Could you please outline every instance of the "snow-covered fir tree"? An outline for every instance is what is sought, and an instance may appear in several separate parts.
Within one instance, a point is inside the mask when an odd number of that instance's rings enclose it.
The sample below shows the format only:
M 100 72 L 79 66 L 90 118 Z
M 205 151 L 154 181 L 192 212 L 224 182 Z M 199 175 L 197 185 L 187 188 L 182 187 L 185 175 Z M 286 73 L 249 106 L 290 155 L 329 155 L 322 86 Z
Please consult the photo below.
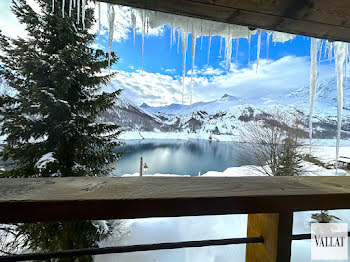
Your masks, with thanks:
M 109 63 L 113 65 L 118 59 L 114 53 L 108 55 L 101 50 L 92 48 L 95 37 L 89 30 L 95 23 L 93 9 L 78 9 L 86 4 L 86 0 L 70 1 L 55 0 L 55 7 L 52 0 L 36 0 L 41 9 L 38 14 L 23 0 L 17 0 L 12 3 L 13 11 L 21 23 L 26 24 L 27 36 L 12 39 L 0 34 L 0 76 L 13 91 L 15 95 L 1 94 L 0 101 L 1 134 L 5 139 L 1 153 L 3 166 L 0 176 L 14 177 L 87 176 L 109 175 L 119 155 L 113 152 L 120 142 L 115 142 L 121 131 L 120 127 L 112 123 L 104 123 L 99 117 L 113 105 L 121 91 L 109 93 L 102 92 L 101 87 L 109 82 L 113 76 L 106 69 Z M 20 224 L 15 231 L 22 243 L 17 243 L 33 250 L 51 251 L 56 249 L 79 248 L 95 246 L 105 235 L 104 227 L 90 221 L 85 222 Z M 79 259 L 81 261 L 91 260 L 91 257 Z
M 108 66 L 108 54 L 90 47 L 96 36 L 88 32 L 94 22 L 93 9 L 86 9 L 84 22 L 81 17 L 77 24 L 77 10 L 73 9 L 69 17 L 69 0 L 66 4 L 65 17 L 62 17 L 62 1 L 57 0 L 52 14 L 52 0 L 43 0 L 37 1 L 41 8 L 41 14 L 36 13 L 24 0 L 13 3 L 13 10 L 19 20 L 27 26 L 28 37 L 15 39 L 10 39 L 2 35 L 0 40 L 1 52 L 0 60 L 2 65 L 0 73 L 8 85 L 16 91 L 17 95 L 13 97 L 6 95 L 1 96 L 1 114 L 3 118 L 2 135 L 7 136 L 2 154 L 2 160 L 7 163 L 5 175 L 13 177 L 54 176 L 94 176 L 109 174 L 118 155 L 113 152 L 118 144 L 116 140 L 120 132 L 120 127 L 114 124 L 99 122 L 99 116 L 113 105 L 121 90 L 110 93 L 101 92 L 101 86 L 108 83 L 113 75 L 101 72 Z M 111 64 L 117 62 L 117 58 L 112 52 L 111 57 Z

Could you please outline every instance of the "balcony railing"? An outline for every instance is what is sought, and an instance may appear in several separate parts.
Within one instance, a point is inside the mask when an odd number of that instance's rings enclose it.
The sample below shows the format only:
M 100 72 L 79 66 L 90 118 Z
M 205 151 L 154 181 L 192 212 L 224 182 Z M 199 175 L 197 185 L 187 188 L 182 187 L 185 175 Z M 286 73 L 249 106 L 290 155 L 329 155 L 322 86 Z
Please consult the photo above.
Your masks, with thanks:
M 246 261 L 290 261 L 292 240 L 307 239 L 309 234 L 292 236 L 293 212 L 298 211 L 326 209 L 350 209 L 350 178 L 346 177 L 202 177 L 143 177 L 121 178 L 97 178 L 84 177 L 79 178 L 2 178 L 0 185 L 0 223 L 51 221 L 62 221 L 90 219 L 109 219 L 188 216 L 235 214 L 249 214 L 248 219 L 247 238 L 215 240 L 194 241 L 131 246 L 59 251 L 51 253 L 39 254 L 23 254 L 16 257 L 0 257 L 0 261 L 24 260 L 90 254 L 90 255 L 165 249 L 246 243 Z

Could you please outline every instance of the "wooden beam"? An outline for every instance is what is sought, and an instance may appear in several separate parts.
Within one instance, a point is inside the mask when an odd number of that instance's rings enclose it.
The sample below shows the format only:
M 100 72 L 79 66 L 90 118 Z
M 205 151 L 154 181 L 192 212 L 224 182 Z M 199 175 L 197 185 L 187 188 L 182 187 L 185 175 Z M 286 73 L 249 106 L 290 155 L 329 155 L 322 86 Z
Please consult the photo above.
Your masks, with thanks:
M 128 218 L 215 215 L 245 213 L 278 213 L 284 211 L 294 211 L 328 209 L 341 209 L 350 208 L 350 177 L 344 177 L 139 177 L 123 178 L 72 177 L 68 178 L 0 178 L 0 223 L 11 222 L 23 222 L 92 219 L 111 219 Z
M 256 236 L 263 236 L 264 240 L 264 243 L 259 243 L 246 245 L 246 262 L 257 262 L 261 261 L 268 262 L 276 262 L 277 252 L 278 229 L 279 215 L 278 213 L 276 214 L 248 214 L 247 237 Z
M 291 255 L 292 232 L 293 220 L 293 212 L 281 212 L 283 213 L 267 214 L 248 214 L 247 237 L 256 236 L 262 236 L 264 239 L 264 243 L 258 243 L 246 245 L 246 262 L 258 262 L 262 261 L 267 262 L 281 262 L 290 261 Z
M 174 14 L 227 23 L 237 24 L 246 26 L 290 33 L 346 42 L 350 42 L 350 1 L 342 0 L 262 0 L 258 1 L 254 0 L 154 0 L 100 0 L 100 1 L 140 8 Z

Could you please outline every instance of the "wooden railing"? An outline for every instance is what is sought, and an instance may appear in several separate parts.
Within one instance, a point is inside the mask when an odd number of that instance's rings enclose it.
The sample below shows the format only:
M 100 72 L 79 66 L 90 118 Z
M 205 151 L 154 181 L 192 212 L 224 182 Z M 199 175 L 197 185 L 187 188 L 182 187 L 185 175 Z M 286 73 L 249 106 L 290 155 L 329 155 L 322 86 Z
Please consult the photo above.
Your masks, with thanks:
M 188 216 L 233 214 L 249 214 L 248 218 L 247 239 L 255 239 L 256 242 L 247 244 L 246 257 L 246 262 L 259 261 L 289 261 L 291 254 L 291 245 L 292 239 L 301 239 L 292 236 L 293 212 L 298 211 L 326 209 L 350 209 L 350 178 L 346 177 L 198 177 L 143 177 L 121 178 L 83 178 L 16 178 L 0 178 L 0 223 L 77 220 L 88 219 L 109 219 Z M 262 241 L 256 241 L 259 237 Z

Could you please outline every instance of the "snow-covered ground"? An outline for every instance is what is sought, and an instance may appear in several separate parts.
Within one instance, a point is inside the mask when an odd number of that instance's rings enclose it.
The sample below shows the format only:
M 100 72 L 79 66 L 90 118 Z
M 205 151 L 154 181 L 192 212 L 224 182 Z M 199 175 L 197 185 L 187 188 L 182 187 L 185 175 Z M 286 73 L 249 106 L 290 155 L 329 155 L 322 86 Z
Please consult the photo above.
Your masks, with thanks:
M 155 131 L 151 132 L 141 131 L 143 132 L 137 131 L 125 131 L 120 136 L 120 140 L 129 140 L 152 139 L 174 139 L 185 140 L 198 139 L 209 140 L 210 135 L 213 141 L 224 142 L 241 142 L 241 138 L 237 135 L 219 134 L 221 135 L 209 134 L 206 132 L 198 132 L 194 133 L 182 132 L 165 132 Z M 336 143 L 336 139 L 313 139 L 312 144 L 318 147 L 322 146 L 331 147 L 335 147 Z M 350 140 L 342 139 L 340 142 L 341 146 L 346 147 L 350 147 Z M 308 141 L 305 141 L 305 145 L 309 143 Z
M 102 243 L 103 246 L 126 245 L 182 241 L 244 237 L 246 236 L 247 222 L 247 215 L 223 215 L 220 216 L 182 217 L 172 218 L 155 218 L 124 220 L 122 222 L 116 231 L 115 237 L 111 237 Z M 245 261 L 245 244 L 235 245 L 215 247 L 191 248 L 168 250 L 105 255 L 95 257 L 95 261 L 100 262 L 124 261 L 131 262 L 135 261 L 152 262 L 176 262 L 180 261 L 187 262 L 197 262 L 207 261 L 211 262 L 230 261 L 241 262 Z M 292 248 L 292 261 L 299 262 L 304 262 L 311 261 L 310 252 L 310 240 L 304 240 L 302 241 L 293 241 Z M 230 176 L 263 175 L 251 166 L 243 166 L 241 167 L 231 167 L 222 172 L 210 171 L 202 176 Z M 309 211 L 307 212 L 298 212 L 294 214 L 293 234 L 310 233 L 310 228 L 311 214 L 317 211 Z M 325 163 L 330 164 L 334 163 L 335 155 L 335 147 L 320 146 L 312 148 L 312 154 Z M 308 163 L 304 163 L 308 171 L 308 175 L 331 176 L 336 174 L 334 169 L 327 169 Z M 333 210 L 330 214 L 340 217 L 344 223 L 350 223 L 350 210 Z M 350 156 L 350 147 L 342 147 L 340 150 L 340 155 Z M 340 169 L 337 175 L 346 175 L 346 171 Z M 171 174 L 153 174 L 159 176 L 171 176 Z M 138 175 L 138 173 L 125 175 L 125 177 Z
M 246 237 L 247 221 L 247 215 L 223 215 L 221 216 L 183 217 L 173 218 L 154 218 L 144 219 L 124 220 L 120 230 L 124 231 L 124 235 L 121 235 L 119 239 L 111 238 L 101 244 L 105 246 L 143 244 L 166 242 L 187 241 L 195 240 L 214 239 L 241 237 Z M 245 244 L 235 245 L 213 247 L 189 248 L 170 250 L 139 252 L 124 254 L 115 254 L 96 256 L 95 262 L 136 262 L 140 261 L 147 262 L 201 262 L 205 261 L 214 262 L 225 262 L 230 261 L 241 262 L 245 262 Z M 292 246 L 292 262 L 307 262 L 311 261 L 310 254 L 310 240 L 303 240 L 301 241 L 293 241 Z M 294 217 L 293 234 L 310 233 L 310 228 L 311 214 L 317 211 L 295 212 Z M 350 223 L 350 210 L 333 210 L 330 214 L 340 217 L 344 223 Z
M 259 167 L 246 165 L 246 166 L 231 167 L 226 169 L 222 172 L 214 171 L 210 171 L 200 176 L 260 176 L 264 174 L 258 171 Z M 313 146 L 311 152 L 312 155 L 322 162 L 327 165 L 334 165 L 336 157 L 336 146 Z M 309 162 L 304 161 L 303 164 L 304 168 L 303 169 L 307 172 L 303 175 L 310 176 L 325 176 L 346 175 L 348 171 L 341 169 L 336 170 L 334 169 L 327 169 L 316 165 Z M 350 147 L 341 147 L 339 153 L 340 151 L 340 156 L 346 156 L 350 157 Z M 152 174 L 149 176 L 179 176 L 176 174 Z M 123 177 L 139 176 L 139 173 L 135 173 L 133 174 L 124 174 Z M 302 150 L 306 152 L 304 153 L 309 153 L 309 147 L 306 147 Z

